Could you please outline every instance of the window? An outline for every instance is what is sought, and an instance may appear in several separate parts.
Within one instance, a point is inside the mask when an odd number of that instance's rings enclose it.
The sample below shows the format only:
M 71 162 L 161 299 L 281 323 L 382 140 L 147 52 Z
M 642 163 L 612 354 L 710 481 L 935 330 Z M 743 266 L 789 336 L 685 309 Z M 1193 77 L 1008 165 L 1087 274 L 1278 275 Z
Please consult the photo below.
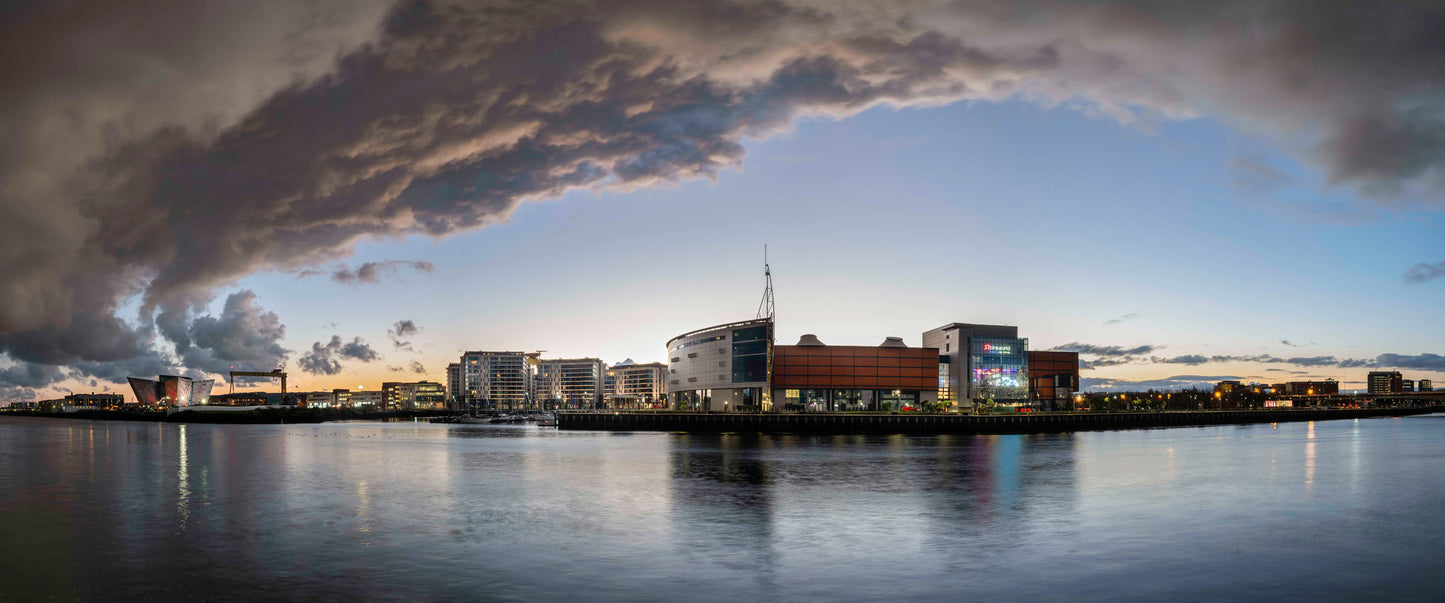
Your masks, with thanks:
M 738 329 L 733 331 L 733 342 L 746 341 L 766 340 L 768 333 L 768 325 L 754 327 L 743 329 Z
M 759 354 L 765 354 L 767 350 L 767 341 L 761 340 L 759 341 L 754 341 L 738 343 L 734 343 L 732 347 L 732 351 L 735 356 Z
M 689 353 L 687 357 L 691 359 L 691 358 L 695 358 L 697 357 L 697 353 Z
M 732 379 L 733 383 L 748 382 L 761 382 L 767 380 L 767 354 L 762 354 L 746 356 L 737 356 L 733 358 L 732 373 Z
M 716 341 L 725 339 L 725 335 L 719 335 L 708 338 L 702 339 L 681 344 L 675 347 L 675 350 L 679 350 L 686 347 L 690 347 Z

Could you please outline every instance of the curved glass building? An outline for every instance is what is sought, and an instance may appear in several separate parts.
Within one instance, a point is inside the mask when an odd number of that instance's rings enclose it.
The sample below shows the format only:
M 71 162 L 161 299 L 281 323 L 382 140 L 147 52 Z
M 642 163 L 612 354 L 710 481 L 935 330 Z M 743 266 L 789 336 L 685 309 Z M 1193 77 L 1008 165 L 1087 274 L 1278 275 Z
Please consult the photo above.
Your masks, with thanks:
M 718 325 L 685 333 L 668 341 L 667 348 L 669 357 L 667 383 L 671 407 L 677 410 L 717 411 L 771 411 L 770 397 L 768 393 L 772 364 L 774 326 L 771 319 L 765 318 Z

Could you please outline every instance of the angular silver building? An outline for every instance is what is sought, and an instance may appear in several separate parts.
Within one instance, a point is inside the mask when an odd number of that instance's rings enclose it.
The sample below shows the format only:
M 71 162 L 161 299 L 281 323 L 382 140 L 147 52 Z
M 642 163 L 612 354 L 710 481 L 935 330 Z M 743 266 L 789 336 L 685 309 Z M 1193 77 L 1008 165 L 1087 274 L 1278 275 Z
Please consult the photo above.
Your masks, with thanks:
M 187 377 L 160 374 L 156 380 L 133 377 L 127 377 L 139 404 L 149 406 L 162 405 L 176 407 L 208 404 L 214 380 L 197 380 Z

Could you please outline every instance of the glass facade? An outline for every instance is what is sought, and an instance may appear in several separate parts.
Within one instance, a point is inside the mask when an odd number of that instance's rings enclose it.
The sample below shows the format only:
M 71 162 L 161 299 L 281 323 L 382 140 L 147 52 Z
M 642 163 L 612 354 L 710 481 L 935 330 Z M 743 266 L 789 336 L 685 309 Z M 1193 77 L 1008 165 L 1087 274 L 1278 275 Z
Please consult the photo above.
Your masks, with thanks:
M 918 410 L 920 403 L 920 396 L 918 391 L 889 390 L 840 389 L 785 389 L 783 393 L 784 412 L 893 412 Z
M 733 383 L 768 382 L 768 364 L 769 326 L 763 326 L 735 329 L 732 333 L 732 372 L 731 379 Z
M 971 353 L 970 378 L 974 400 L 1012 401 L 1027 400 L 1029 384 L 1027 338 L 970 337 Z
M 706 410 L 711 401 L 711 390 L 688 390 L 675 392 L 671 394 L 673 403 L 676 410 L 683 411 L 695 411 Z
M 941 403 L 945 401 L 952 402 L 956 402 L 950 383 L 950 358 L 947 356 L 940 356 L 938 374 L 938 399 Z

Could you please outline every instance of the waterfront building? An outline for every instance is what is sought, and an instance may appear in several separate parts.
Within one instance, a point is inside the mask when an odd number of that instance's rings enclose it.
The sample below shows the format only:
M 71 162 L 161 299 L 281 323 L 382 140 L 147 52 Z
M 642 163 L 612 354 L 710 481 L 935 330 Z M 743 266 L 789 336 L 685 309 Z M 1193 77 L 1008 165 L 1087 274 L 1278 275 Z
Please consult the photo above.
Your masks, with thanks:
M 575 359 L 540 359 L 536 362 L 534 382 L 534 401 L 544 408 L 592 409 L 602 407 L 605 373 L 605 364 L 598 358 L 579 358 Z
M 281 405 L 285 397 L 279 393 L 257 392 L 241 392 L 215 395 L 210 397 L 207 405 L 216 406 L 256 406 Z
M 769 394 L 774 326 L 771 317 L 712 326 L 682 334 L 667 341 L 668 361 L 667 389 L 670 404 L 674 409 L 713 411 L 734 410 L 771 411 Z
M 1041 351 L 1028 351 L 1029 399 L 1051 410 L 1067 409 L 1079 388 L 1079 354 L 1075 352 Z
M 464 409 L 474 412 L 483 410 L 520 409 L 528 407 L 533 392 L 533 365 L 525 352 L 489 351 L 467 351 L 460 358 L 461 372 L 461 395 L 458 402 Z
M 1235 380 L 1225 380 L 1217 383 L 1214 389 L 1215 398 L 1224 397 L 1229 397 L 1238 392 L 1242 391 L 1245 388 L 1241 381 Z
M 125 405 L 125 399 L 122 394 L 100 393 L 86 393 L 82 394 L 71 394 L 64 397 L 63 405 L 73 407 L 116 408 Z
M 403 408 L 410 410 L 438 410 L 447 408 L 445 385 L 439 383 L 422 380 L 417 382 L 403 384 L 401 391 Z
M 350 389 L 333 389 L 333 402 L 338 407 L 349 407 L 352 405 L 350 397 Z
M 301 405 L 312 408 L 329 408 L 337 406 L 335 391 L 315 391 L 311 392 L 301 392 L 299 395 Z
M 609 408 L 656 408 L 665 403 L 667 366 L 661 362 L 642 364 L 637 364 L 630 358 L 607 368 L 605 380 L 605 405 Z
M 1406 393 L 1410 393 L 1415 391 L 1415 381 L 1410 379 L 1401 379 L 1401 391 Z
M 1339 394 L 1339 383 L 1333 379 L 1329 379 L 1322 381 L 1292 381 L 1277 387 L 1276 393 L 1294 396 L 1319 395 L 1334 395 Z
M 385 400 L 383 392 L 379 390 L 358 390 L 350 392 L 349 399 L 351 406 L 355 408 L 369 407 L 373 410 L 380 409 L 384 406 Z
M 1380 394 L 1401 393 L 1403 388 L 1403 378 L 1401 373 L 1397 371 L 1373 371 L 1368 373 L 1367 380 L 1368 394 Z
M 177 407 L 208 403 L 214 380 L 195 380 L 189 377 L 161 375 L 155 380 L 133 377 L 127 377 L 139 404 L 147 406 L 165 405 Z
M 462 383 L 462 376 L 461 363 L 449 363 L 446 369 L 446 399 L 449 405 L 454 405 L 461 399 Z
M 1432 380 L 1428 379 L 1421 379 L 1417 382 L 1418 384 L 1418 391 L 1423 392 L 1429 392 L 1433 391 L 1433 385 Z
M 932 348 L 910 348 L 898 337 L 888 337 L 880 346 L 828 346 L 812 334 L 803 336 L 795 346 L 774 346 L 771 400 L 784 411 L 802 412 L 910 411 L 934 408 L 938 402 L 940 375 L 939 350 Z
M 423 380 L 418 382 L 386 382 L 382 384 L 383 409 L 388 410 L 428 410 L 445 408 L 445 389 L 442 384 Z
M 401 394 L 400 389 L 403 383 L 399 382 L 383 382 L 381 387 L 382 399 L 381 410 L 395 410 L 401 408 Z
M 1028 339 L 1018 337 L 1017 327 L 1012 326 L 951 323 L 923 333 L 923 347 L 939 350 L 940 365 L 947 365 L 947 383 L 946 394 L 961 407 L 970 407 L 977 403 L 988 401 L 1009 405 L 1026 404 L 1029 398 Z

